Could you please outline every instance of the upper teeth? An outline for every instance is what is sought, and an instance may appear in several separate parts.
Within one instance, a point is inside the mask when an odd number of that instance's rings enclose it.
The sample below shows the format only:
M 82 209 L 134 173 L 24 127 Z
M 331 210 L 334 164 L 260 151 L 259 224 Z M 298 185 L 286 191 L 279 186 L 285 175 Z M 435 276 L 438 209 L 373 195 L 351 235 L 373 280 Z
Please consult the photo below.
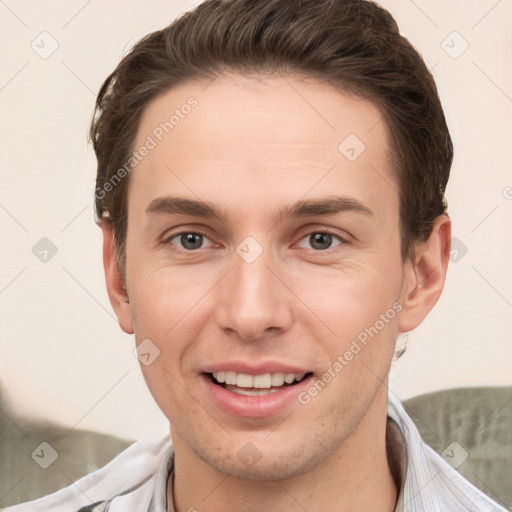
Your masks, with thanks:
M 296 381 L 301 381 L 305 374 L 300 374 L 268 373 L 260 375 L 252 375 L 227 371 L 213 372 L 214 379 L 218 382 L 245 388 L 258 388 L 262 389 L 266 388 L 270 388 L 274 386 L 281 386 L 285 383 L 290 384 Z

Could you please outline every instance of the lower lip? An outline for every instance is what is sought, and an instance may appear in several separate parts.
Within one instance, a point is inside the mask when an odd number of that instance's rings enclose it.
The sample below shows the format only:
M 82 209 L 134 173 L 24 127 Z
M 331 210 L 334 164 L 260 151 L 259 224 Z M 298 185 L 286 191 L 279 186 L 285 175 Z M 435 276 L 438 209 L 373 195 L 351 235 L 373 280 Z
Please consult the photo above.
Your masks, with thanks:
M 228 390 L 221 386 L 213 383 L 211 379 L 208 375 L 203 375 L 202 380 L 207 389 L 207 392 L 217 406 L 232 415 L 250 418 L 261 418 L 275 415 L 282 412 L 295 401 L 298 401 L 298 395 L 307 387 L 312 376 L 306 377 L 300 382 L 294 385 L 286 386 L 275 392 L 266 395 L 250 396 L 240 395 Z

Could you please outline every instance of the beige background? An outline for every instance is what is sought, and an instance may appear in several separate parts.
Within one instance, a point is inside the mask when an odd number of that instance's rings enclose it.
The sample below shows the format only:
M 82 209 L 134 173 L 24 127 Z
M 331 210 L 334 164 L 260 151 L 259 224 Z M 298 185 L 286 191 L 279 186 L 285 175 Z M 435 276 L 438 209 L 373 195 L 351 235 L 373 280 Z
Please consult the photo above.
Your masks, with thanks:
M 0 80 L 1 138 L 0 218 L 3 256 L 0 271 L 0 378 L 16 411 L 73 426 L 109 432 L 132 439 L 164 430 L 167 424 L 146 389 L 133 353 L 133 338 L 122 333 L 113 316 L 103 282 L 100 232 L 92 220 L 95 162 L 92 150 L 86 143 L 86 133 L 98 87 L 129 46 L 146 33 L 166 25 L 177 14 L 198 2 L 184 1 L 51 1 L 1 0 L 0 5 L 1 76 Z M 512 145 L 510 139 L 512 132 L 512 2 L 508 0 L 387 0 L 380 2 L 394 14 L 403 31 L 423 54 L 437 81 L 457 150 L 448 195 L 455 236 L 467 249 L 450 268 L 444 296 L 422 327 L 409 335 L 407 353 L 393 368 L 391 388 L 403 398 L 448 387 L 511 384 L 512 254 Z M 44 264 L 31 251 L 42 237 L 48 237 L 59 251 Z M 52 56 L 43 54 L 59 44 Z

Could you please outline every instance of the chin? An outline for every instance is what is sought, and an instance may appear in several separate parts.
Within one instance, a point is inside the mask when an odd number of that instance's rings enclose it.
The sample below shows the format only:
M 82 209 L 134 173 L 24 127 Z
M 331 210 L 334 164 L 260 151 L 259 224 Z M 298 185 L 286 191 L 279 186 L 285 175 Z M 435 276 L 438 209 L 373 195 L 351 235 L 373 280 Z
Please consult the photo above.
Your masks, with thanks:
M 196 449 L 196 455 L 200 458 L 209 466 L 216 469 L 220 473 L 241 479 L 274 481 L 287 480 L 308 473 L 332 455 L 334 447 L 329 443 L 315 442 L 306 447 L 302 443 L 297 447 L 283 446 L 281 450 L 273 446 L 264 448 L 260 451 L 253 443 L 247 442 L 241 449 L 230 455 L 220 456 L 211 452 L 199 453 Z

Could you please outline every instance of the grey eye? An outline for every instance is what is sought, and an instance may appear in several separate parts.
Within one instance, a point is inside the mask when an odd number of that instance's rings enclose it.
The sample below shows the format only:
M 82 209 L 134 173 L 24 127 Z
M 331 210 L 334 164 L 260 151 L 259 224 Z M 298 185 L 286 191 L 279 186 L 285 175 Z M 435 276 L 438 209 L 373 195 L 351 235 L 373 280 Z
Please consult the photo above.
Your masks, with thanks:
M 312 248 L 318 251 L 326 250 L 341 244 L 345 241 L 338 236 L 327 232 L 319 231 L 317 232 L 313 232 L 306 236 L 301 240 L 300 246 L 304 248 Z
M 316 249 L 321 250 L 327 249 L 331 246 L 333 237 L 330 233 L 314 233 L 310 235 L 309 240 L 312 247 Z
M 203 244 L 205 238 L 202 234 L 198 233 L 190 232 L 183 232 L 172 237 L 168 242 L 175 243 L 178 238 L 178 245 L 187 250 L 196 250 L 201 248 Z

